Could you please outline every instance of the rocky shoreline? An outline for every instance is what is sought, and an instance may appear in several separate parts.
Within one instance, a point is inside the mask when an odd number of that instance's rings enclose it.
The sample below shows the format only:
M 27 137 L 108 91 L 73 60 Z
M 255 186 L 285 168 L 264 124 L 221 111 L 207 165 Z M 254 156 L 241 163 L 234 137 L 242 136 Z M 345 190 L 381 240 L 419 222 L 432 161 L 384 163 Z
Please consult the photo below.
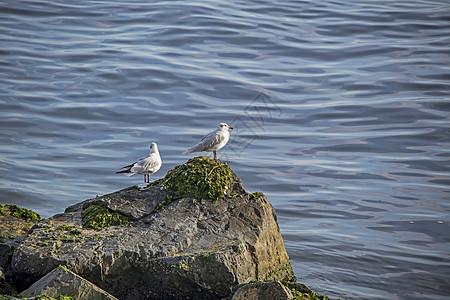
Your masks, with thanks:
M 135 186 L 109 194 L 86 200 L 67 208 L 64 213 L 39 221 L 25 233 L 11 234 L 0 241 L 0 261 L 2 270 L 0 282 L 0 294 L 8 295 L 1 299 L 18 293 L 32 299 L 42 296 L 69 299 L 235 299 L 313 299 L 317 296 L 305 286 L 297 283 L 281 236 L 274 209 L 263 193 L 246 193 L 240 180 L 227 164 L 201 156 L 192 159 L 168 172 L 166 176 L 144 188 Z

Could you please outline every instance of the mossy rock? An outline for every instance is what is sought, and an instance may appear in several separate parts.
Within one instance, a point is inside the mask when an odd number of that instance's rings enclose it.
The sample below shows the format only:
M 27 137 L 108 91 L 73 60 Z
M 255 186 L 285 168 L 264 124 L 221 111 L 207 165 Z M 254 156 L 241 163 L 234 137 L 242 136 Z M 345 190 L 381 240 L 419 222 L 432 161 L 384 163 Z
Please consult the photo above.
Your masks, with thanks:
M 169 192 L 167 197 L 169 201 L 185 197 L 190 197 L 216 200 L 224 196 L 231 187 L 233 180 L 233 173 L 228 164 L 220 162 L 204 156 L 200 156 L 191 159 L 184 164 L 177 166 L 168 172 L 162 182 L 165 189 Z
M 120 213 L 98 205 L 90 205 L 90 206 L 83 210 L 82 215 L 82 219 L 83 227 L 86 228 L 98 229 L 107 228 L 111 226 L 125 225 L 129 225 L 129 219 L 124 215 Z
M 24 239 L 27 233 L 33 225 L 40 221 L 41 219 L 39 214 L 31 210 L 26 209 L 18 206 L 9 204 L 3 205 L 0 204 L 0 244 L 8 243 L 10 245 L 18 243 Z M 1 256 L 0 254 L 0 261 L 2 261 Z
M 41 220 L 41 218 L 39 214 L 31 210 L 14 205 L 7 204 L 5 205 L 1 205 L 0 203 L 0 215 L 4 215 L 8 214 L 12 216 L 17 218 L 22 219 L 28 222 L 36 222 Z
M 293 296 L 292 300 L 331 300 L 331 298 L 327 296 L 323 295 L 317 294 L 310 289 L 309 287 L 304 284 L 299 283 L 295 282 L 283 281 L 282 283 L 290 289 Z M 335 300 L 341 300 L 339 299 L 341 298 L 337 299 Z
M 64 224 L 57 227 L 56 230 L 60 231 L 64 231 L 69 233 L 73 235 L 78 235 L 82 233 L 76 226 Z
M 254 192 L 256 193 L 249 194 L 249 199 L 252 200 L 257 198 L 263 195 L 263 193 L 259 192 Z
M 74 300 L 74 297 L 69 296 L 65 295 L 60 295 L 59 297 L 55 298 L 49 297 L 45 295 L 39 295 L 34 298 L 34 300 Z

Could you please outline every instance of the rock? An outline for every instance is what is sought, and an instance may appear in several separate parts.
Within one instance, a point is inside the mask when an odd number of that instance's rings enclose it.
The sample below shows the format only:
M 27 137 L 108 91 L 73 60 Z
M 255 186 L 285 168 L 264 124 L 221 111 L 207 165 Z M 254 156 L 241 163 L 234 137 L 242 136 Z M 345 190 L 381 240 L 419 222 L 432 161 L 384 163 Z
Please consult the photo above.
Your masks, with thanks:
M 293 298 L 292 294 L 288 287 L 284 286 L 283 284 L 278 281 L 270 281 L 268 282 L 258 282 L 250 283 L 238 286 L 232 297 L 232 300 L 287 300 Z
M 15 247 L 10 244 L 11 243 L 0 243 L 0 267 L 6 269 L 9 267 L 11 261 L 12 255 L 13 252 Z
M 66 215 L 70 216 L 79 212 L 94 204 L 110 208 L 112 210 L 117 211 L 126 216 L 133 222 L 151 214 L 159 204 L 166 199 L 166 191 L 161 188 L 153 188 L 142 190 L 139 189 L 135 186 L 101 197 L 90 199 L 69 207 L 65 211 Z M 59 216 L 63 218 L 65 216 Z M 81 223 L 76 225 L 81 225 Z
M 14 251 L 26 237 L 29 229 L 40 220 L 39 214 L 30 210 L 10 204 L 2 205 L 0 203 L 0 294 L 12 295 L 17 293 L 16 289 L 12 286 L 8 275 L 13 254 Z
M 45 296 L 53 298 L 57 298 L 62 295 L 72 297 L 76 299 L 103 300 L 116 300 L 118 299 L 99 288 L 90 282 L 86 280 L 62 266 L 60 266 L 49 273 L 37 281 L 29 288 L 20 294 L 24 297 L 28 297 Z
M 0 294 L 7 294 L 9 295 L 17 293 L 14 287 L 8 281 L 9 278 L 6 277 L 6 274 L 9 270 L 12 257 L 14 250 L 19 244 L 14 240 L 16 239 L 7 238 L 7 240 L 4 240 L 3 243 L 0 243 Z
M 4 205 L 0 205 L 0 267 L 7 271 L 9 267 L 14 249 L 24 240 L 29 229 L 40 220 L 39 214 L 30 210 L 13 205 L 8 204 Z
M 248 194 L 243 188 L 241 182 L 226 164 L 204 157 L 196 157 L 168 172 L 165 178 L 157 181 L 143 191 L 134 187 L 84 201 L 66 209 L 65 213 L 57 215 L 34 226 L 28 237 L 15 251 L 11 263 L 11 277 L 19 291 L 25 289 L 34 282 L 60 265 L 65 265 L 74 272 L 120 299 L 220 299 L 228 296 L 235 285 L 255 280 L 291 280 L 295 278 L 278 226 L 274 209 L 262 193 Z
M 6 282 L 6 278 L 2 268 L 0 266 L 0 295 L 6 294 L 7 295 L 15 294 L 16 292 L 14 288 L 9 284 Z

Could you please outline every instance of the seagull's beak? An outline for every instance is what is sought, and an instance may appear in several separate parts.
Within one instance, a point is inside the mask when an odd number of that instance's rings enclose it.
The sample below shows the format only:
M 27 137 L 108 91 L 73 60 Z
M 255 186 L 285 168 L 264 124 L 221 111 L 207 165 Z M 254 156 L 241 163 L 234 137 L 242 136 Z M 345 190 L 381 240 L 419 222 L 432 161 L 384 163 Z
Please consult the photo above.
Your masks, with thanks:
M 233 129 L 233 127 L 229 126 L 228 129 Z

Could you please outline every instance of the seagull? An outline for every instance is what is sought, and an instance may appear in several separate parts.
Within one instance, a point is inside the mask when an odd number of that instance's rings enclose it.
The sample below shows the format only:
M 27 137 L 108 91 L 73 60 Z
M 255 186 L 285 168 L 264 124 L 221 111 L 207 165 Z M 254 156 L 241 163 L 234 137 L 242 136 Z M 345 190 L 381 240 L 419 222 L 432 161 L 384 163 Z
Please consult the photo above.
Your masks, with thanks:
M 158 149 L 156 142 L 152 142 L 150 146 L 150 151 L 149 156 L 140 158 L 135 162 L 121 168 L 122 170 L 115 172 L 118 173 L 125 173 L 126 176 L 131 176 L 137 174 L 144 174 L 144 183 L 149 183 L 149 175 L 154 173 L 158 171 L 162 165 L 162 161 Z
M 201 151 L 210 152 L 214 152 L 214 160 L 218 161 L 217 160 L 216 151 L 224 147 L 228 143 L 230 136 L 229 129 L 233 129 L 233 127 L 229 126 L 225 123 L 220 123 L 218 129 L 215 130 L 209 133 L 202 138 L 199 143 L 185 151 L 183 154 L 197 152 L 203 152 Z

